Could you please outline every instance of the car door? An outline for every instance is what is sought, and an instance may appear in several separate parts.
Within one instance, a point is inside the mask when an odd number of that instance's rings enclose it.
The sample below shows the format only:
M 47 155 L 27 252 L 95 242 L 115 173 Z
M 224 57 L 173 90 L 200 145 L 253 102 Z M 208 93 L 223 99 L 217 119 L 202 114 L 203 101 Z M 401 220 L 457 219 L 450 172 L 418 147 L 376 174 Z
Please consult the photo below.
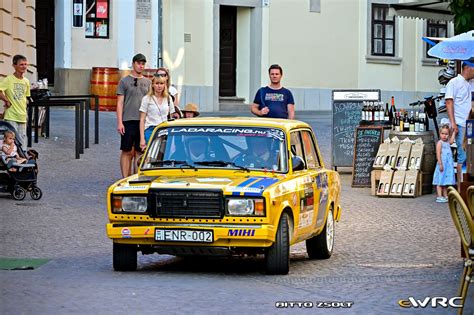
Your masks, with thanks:
M 305 160 L 308 170 L 311 174 L 313 184 L 314 216 L 312 224 L 313 229 L 317 230 L 323 227 L 328 205 L 328 179 L 327 174 L 322 166 L 323 164 L 319 154 L 314 136 L 311 130 L 301 130 L 300 132 Z
M 301 240 L 305 239 L 313 233 L 316 220 L 317 210 L 314 206 L 315 201 L 314 196 L 315 184 L 315 170 L 308 168 L 308 165 L 314 166 L 312 157 L 308 158 L 306 157 L 302 137 L 302 130 L 295 130 L 290 133 L 290 148 L 292 156 L 298 156 L 302 158 L 305 164 L 304 169 L 294 172 L 296 184 L 297 201 L 294 222 L 296 236 L 295 234 L 296 239 Z

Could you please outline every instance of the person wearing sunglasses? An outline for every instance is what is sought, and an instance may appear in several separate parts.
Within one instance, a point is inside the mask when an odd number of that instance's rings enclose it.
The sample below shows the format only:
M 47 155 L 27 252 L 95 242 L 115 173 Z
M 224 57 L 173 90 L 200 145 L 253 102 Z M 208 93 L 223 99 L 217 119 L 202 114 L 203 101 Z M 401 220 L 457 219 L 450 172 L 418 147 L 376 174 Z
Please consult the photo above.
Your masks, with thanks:
M 250 105 L 250 111 L 257 116 L 272 118 L 277 118 L 294 119 L 295 115 L 294 108 L 294 99 L 291 91 L 285 88 L 281 84 L 281 80 L 283 73 L 282 67 L 276 64 L 270 66 L 268 71 L 270 80 L 270 85 L 260 88 L 257 92 L 254 99 L 253 104 Z
M 152 84 L 150 90 L 147 95 L 143 97 L 140 108 L 140 148 L 144 151 L 151 135 L 156 126 L 169 119 L 173 118 L 177 118 L 175 110 L 168 92 L 165 78 L 155 76 L 152 80 Z
M 176 88 L 172 83 L 171 85 L 171 80 L 170 73 L 168 69 L 163 67 L 159 67 L 161 68 L 158 68 L 155 74 L 155 76 L 162 77 L 166 79 L 167 81 L 167 86 L 169 94 L 171 97 L 176 108 L 176 112 L 181 112 L 177 109 L 179 109 L 179 103 L 178 92 Z M 181 117 L 183 116 L 180 113 Z
M 121 149 L 120 162 L 121 172 L 123 177 L 131 176 L 132 172 L 132 163 L 135 155 L 141 153 L 140 142 L 140 113 L 139 109 L 143 98 L 148 92 L 152 82 L 143 75 L 146 63 L 146 57 L 139 53 L 132 58 L 132 70 L 130 74 L 120 80 L 117 89 L 117 106 L 116 110 L 117 118 L 117 130 L 121 137 L 120 151 Z

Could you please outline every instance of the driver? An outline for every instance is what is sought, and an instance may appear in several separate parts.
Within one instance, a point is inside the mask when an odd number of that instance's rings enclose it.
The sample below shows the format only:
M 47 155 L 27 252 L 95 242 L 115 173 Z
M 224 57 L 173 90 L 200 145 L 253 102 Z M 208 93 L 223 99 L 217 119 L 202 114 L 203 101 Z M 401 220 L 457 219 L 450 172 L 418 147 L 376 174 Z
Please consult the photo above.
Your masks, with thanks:
M 276 167 L 275 160 L 276 162 L 276 152 L 272 152 L 271 147 L 272 142 L 270 137 L 246 137 L 248 148 L 247 153 L 242 157 L 242 161 L 246 166 L 258 168 L 272 168 Z
M 193 162 L 199 162 L 208 160 L 209 146 L 209 140 L 207 137 L 195 136 L 187 136 L 184 141 L 185 145 L 188 155 L 189 159 Z

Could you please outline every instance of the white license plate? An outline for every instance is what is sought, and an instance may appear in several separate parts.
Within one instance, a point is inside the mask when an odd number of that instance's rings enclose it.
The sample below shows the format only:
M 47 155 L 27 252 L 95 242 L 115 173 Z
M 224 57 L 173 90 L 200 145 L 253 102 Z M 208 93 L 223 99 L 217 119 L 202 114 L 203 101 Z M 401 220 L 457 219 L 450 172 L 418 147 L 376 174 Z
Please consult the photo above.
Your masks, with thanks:
M 213 243 L 213 231 L 207 230 L 199 230 L 177 229 L 155 229 L 155 241 L 176 242 L 194 242 Z

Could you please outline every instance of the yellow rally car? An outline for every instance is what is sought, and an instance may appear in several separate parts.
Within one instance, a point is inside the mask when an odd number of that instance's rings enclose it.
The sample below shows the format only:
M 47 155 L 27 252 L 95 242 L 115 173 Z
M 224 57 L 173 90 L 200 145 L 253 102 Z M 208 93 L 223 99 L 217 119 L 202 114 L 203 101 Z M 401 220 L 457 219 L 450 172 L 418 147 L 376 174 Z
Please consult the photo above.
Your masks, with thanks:
M 107 201 L 108 213 L 107 236 L 113 240 L 113 267 L 119 271 L 128 271 L 137 269 L 137 251 L 143 254 L 160 253 L 176 255 L 203 255 L 264 254 L 267 274 L 287 274 L 289 270 L 289 246 L 305 240 L 309 258 L 325 259 L 331 256 L 334 244 L 335 221 L 339 220 L 341 212 L 340 201 L 341 184 L 338 172 L 325 169 L 312 129 L 308 124 L 294 120 L 251 118 L 195 118 L 165 122 L 155 129 L 142 160 L 138 173 L 115 183 L 108 190 Z

